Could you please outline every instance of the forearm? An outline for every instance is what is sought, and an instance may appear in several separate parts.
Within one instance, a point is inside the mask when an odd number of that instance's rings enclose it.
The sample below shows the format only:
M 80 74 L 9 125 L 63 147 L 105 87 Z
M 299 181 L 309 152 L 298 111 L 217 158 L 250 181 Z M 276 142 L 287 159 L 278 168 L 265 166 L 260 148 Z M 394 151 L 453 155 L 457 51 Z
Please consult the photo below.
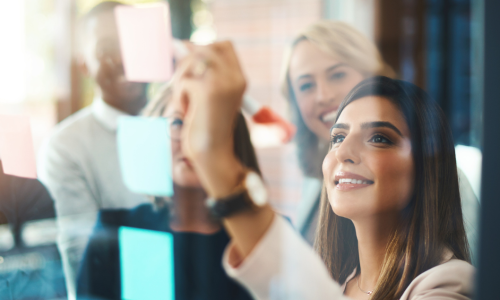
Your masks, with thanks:
M 223 258 L 223 265 L 228 275 L 237 281 L 250 291 L 254 299 L 264 300 L 277 299 L 288 299 L 292 300 L 299 299 L 344 299 L 340 286 L 332 280 L 323 262 L 310 246 L 298 235 L 289 222 L 276 215 L 272 223 L 258 243 L 249 255 L 243 259 L 241 253 L 232 245 L 227 248 Z
M 240 182 L 245 173 L 245 169 L 239 160 L 228 151 L 222 151 L 206 154 L 197 157 L 197 162 L 196 166 L 197 172 L 200 176 L 204 186 L 211 197 L 218 198 L 222 198 L 232 194 L 235 188 Z M 274 213 L 269 204 L 250 211 L 245 211 L 224 219 L 223 223 L 227 231 L 232 238 L 233 244 L 244 258 L 249 254 L 268 229 L 272 222 L 274 217 Z
M 224 198 L 239 192 L 237 187 L 244 179 L 246 171 L 240 161 L 236 158 L 233 148 L 235 123 L 236 117 L 240 110 L 243 95 L 246 88 L 246 81 L 235 51 L 231 43 L 226 41 L 203 47 L 191 47 L 192 54 L 184 58 L 176 70 L 177 74 L 174 84 L 174 100 L 181 105 L 186 112 L 183 130 L 183 148 L 188 158 L 192 161 L 195 171 L 208 195 L 216 199 Z M 273 219 L 274 214 L 269 206 L 259 207 L 255 210 L 236 214 L 224 220 L 224 224 L 233 239 L 233 243 L 243 255 L 247 255 L 254 247 L 267 230 Z M 200 68 L 204 68 L 203 72 L 193 72 Z
M 229 234 L 232 238 L 233 243 L 243 258 L 247 257 L 265 234 L 272 223 L 275 214 L 268 204 L 257 211 L 244 212 L 231 217 L 224 220 L 224 225 Z

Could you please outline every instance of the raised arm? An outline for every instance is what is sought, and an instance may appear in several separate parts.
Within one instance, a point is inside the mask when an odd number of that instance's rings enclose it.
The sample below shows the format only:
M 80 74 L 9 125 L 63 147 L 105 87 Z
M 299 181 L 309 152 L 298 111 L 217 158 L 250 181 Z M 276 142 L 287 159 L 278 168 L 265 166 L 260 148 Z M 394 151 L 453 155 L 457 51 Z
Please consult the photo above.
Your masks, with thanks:
M 184 121 L 183 142 L 187 156 L 191 159 L 194 167 L 209 195 L 217 200 L 233 194 L 245 173 L 245 169 L 235 156 L 233 150 L 233 130 L 236 114 L 240 109 L 242 98 L 247 85 L 231 42 L 222 42 L 203 47 L 191 47 L 192 53 L 182 61 L 177 71 L 174 86 L 174 101 L 180 101 L 186 106 L 187 114 Z M 268 204 L 256 209 L 242 212 L 222 220 L 232 239 L 232 243 L 226 252 L 224 263 L 227 272 L 250 290 L 256 299 L 339 299 L 343 297 L 339 286 L 330 277 L 320 258 L 283 219 L 275 214 Z
M 233 131 L 236 115 L 240 109 L 243 95 L 246 87 L 246 82 L 231 43 L 223 42 L 204 47 L 191 47 L 192 54 L 183 59 L 177 71 L 174 86 L 174 97 L 187 106 L 183 132 L 183 143 L 187 155 L 191 160 L 203 184 L 209 195 L 217 199 L 231 195 L 241 179 L 245 171 L 244 167 L 236 157 L 233 150 Z M 270 225 L 275 214 L 268 205 L 257 211 L 246 212 L 225 220 L 225 225 L 233 239 L 234 244 L 244 257 L 249 253 Z

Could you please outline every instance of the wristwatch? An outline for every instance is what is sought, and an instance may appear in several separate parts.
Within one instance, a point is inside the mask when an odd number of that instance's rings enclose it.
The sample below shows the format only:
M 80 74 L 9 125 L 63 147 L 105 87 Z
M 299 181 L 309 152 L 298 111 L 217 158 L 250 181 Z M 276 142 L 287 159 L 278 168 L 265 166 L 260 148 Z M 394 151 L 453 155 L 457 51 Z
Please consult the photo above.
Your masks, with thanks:
M 206 203 L 213 216 L 220 219 L 226 218 L 241 212 L 251 210 L 255 210 L 265 205 L 268 201 L 268 196 L 266 188 L 259 174 L 253 171 L 247 171 L 243 177 L 243 179 L 234 190 L 237 191 L 227 197 L 216 199 L 212 197 L 208 198 Z

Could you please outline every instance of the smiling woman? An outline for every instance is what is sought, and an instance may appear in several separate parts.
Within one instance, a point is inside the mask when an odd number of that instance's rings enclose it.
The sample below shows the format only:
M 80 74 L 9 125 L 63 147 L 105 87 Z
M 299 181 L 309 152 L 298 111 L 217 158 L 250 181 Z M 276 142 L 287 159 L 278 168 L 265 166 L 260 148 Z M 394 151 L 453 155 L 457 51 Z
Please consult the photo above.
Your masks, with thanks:
M 332 208 L 336 214 L 351 219 L 360 210 L 364 216 L 371 210 L 387 218 L 381 207 L 392 209 L 392 213 L 397 214 L 407 203 L 411 190 L 411 184 L 414 170 L 408 126 L 395 105 L 384 97 L 364 97 L 354 102 L 344 110 L 338 121 L 332 128 L 331 150 L 325 158 L 323 165 L 323 172 L 328 194 Z M 404 199 L 404 206 L 391 207 L 391 199 Z M 364 187 L 371 187 L 355 193 L 339 193 L 339 191 L 350 191 Z M 346 205 L 355 211 L 342 211 Z M 370 199 L 379 199 L 380 203 Z
M 361 292 L 359 286 L 373 290 L 372 299 L 385 299 L 400 298 L 409 285 L 419 274 L 441 263 L 446 252 L 459 259 L 469 261 L 469 253 L 462 214 L 454 149 L 450 129 L 440 108 L 424 91 L 411 84 L 382 77 L 366 80 L 352 90 L 341 105 L 336 123 L 332 128 L 330 150 L 323 163 L 323 172 L 325 179 L 325 192 L 321 204 L 320 227 L 316 246 L 335 280 L 345 285 L 345 294 L 354 297 Z M 368 249 L 388 249 L 384 256 L 365 255 Z
M 182 138 L 188 156 L 200 177 L 200 181 L 217 207 L 226 207 L 224 214 L 218 214 L 233 240 L 225 252 L 223 263 L 227 273 L 248 289 L 256 299 L 347 299 L 412 299 L 471 299 L 473 289 L 471 284 L 474 270 L 471 266 L 462 213 L 454 148 L 450 129 L 440 108 L 424 91 L 413 84 L 384 77 L 367 78 L 353 89 L 339 107 L 336 125 L 332 130 L 331 146 L 323 164 L 324 186 L 316 248 L 322 261 L 284 219 L 274 213 L 269 205 L 262 205 L 254 195 L 260 189 L 247 183 L 250 172 L 234 157 L 227 128 L 234 126 L 246 84 L 232 45 L 228 41 L 194 49 L 196 53 L 183 61 L 178 74 L 175 94 L 189 104 L 184 126 L 188 129 Z M 204 76 L 196 76 L 191 72 L 202 59 L 208 59 L 214 64 Z
M 321 164 L 328 149 L 329 133 L 330 127 L 334 124 L 339 106 L 351 89 L 364 79 L 376 75 L 382 75 L 391 77 L 395 75 L 391 68 L 383 61 L 374 43 L 361 33 L 349 25 L 343 22 L 328 20 L 322 20 L 312 24 L 299 33 L 293 41 L 284 59 L 284 68 L 282 76 L 282 93 L 289 102 L 293 122 L 297 128 L 297 134 L 295 139 L 300 167 L 305 177 L 301 200 L 298 206 L 295 226 L 309 243 L 313 244 L 319 212 L 319 201 L 322 181 Z

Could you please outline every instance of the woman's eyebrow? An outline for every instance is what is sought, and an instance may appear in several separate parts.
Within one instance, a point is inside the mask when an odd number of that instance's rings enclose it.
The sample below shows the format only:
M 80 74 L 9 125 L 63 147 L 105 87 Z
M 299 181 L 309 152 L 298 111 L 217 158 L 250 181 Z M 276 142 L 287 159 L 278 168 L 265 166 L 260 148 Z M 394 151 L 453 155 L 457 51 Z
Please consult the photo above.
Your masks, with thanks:
M 327 73 L 331 72 L 337 68 L 346 65 L 345 63 L 339 63 L 332 66 L 325 70 L 325 73 Z M 304 74 L 297 77 L 296 82 L 300 81 L 301 79 L 310 78 L 313 76 L 309 74 Z
M 168 118 L 173 117 L 177 115 L 177 116 L 181 116 L 183 115 L 181 111 L 175 110 L 177 111 L 174 111 L 165 116 L 166 117 Z
M 361 126 L 362 129 L 375 128 L 383 127 L 391 129 L 397 133 L 398 135 L 402 137 L 403 136 L 401 132 L 396 126 L 389 122 L 378 121 L 376 122 L 371 122 L 363 123 Z
M 336 64 L 330 67 L 326 70 L 326 73 L 330 72 L 336 69 L 337 68 L 342 67 L 340 66 L 344 66 L 347 64 L 343 63 L 339 63 L 337 64 Z
M 344 129 L 349 130 L 350 126 L 348 124 L 342 123 L 338 123 L 334 124 L 331 128 L 330 131 L 336 128 Z

